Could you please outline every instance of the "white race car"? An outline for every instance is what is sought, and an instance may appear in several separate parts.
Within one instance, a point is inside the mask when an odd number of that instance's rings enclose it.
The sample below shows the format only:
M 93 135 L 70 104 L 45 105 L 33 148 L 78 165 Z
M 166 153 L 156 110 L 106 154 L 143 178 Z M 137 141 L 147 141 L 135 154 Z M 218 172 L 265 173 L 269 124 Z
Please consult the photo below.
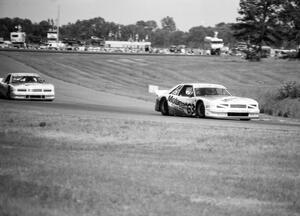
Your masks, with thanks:
M 184 83 L 176 86 L 169 90 L 154 90 L 157 96 L 155 106 L 155 110 L 162 113 L 162 115 L 196 116 L 202 118 L 206 117 L 247 120 L 259 118 L 259 111 L 260 113 L 258 102 L 250 98 L 236 97 L 231 95 L 224 86 L 216 84 L 198 83 Z
M 55 89 L 53 84 L 45 83 L 38 74 L 34 73 L 10 73 L 4 78 L 0 78 L 0 92 L 3 96 L 8 98 L 8 99 L 43 100 L 53 101 L 55 98 Z

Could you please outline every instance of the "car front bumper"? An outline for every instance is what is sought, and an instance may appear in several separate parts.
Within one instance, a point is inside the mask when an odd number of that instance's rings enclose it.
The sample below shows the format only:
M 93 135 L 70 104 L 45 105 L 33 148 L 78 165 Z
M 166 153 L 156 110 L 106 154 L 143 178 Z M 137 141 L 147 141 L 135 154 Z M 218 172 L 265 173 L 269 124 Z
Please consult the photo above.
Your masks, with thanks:
M 252 110 L 247 109 L 235 110 L 231 109 L 225 110 L 209 109 L 208 108 L 205 112 L 205 116 L 208 117 L 215 118 L 234 119 L 259 119 L 259 111 L 258 109 Z
M 51 94 L 37 94 L 39 93 L 32 94 L 15 92 L 11 92 L 10 97 L 12 99 L 29 100 L 53 100 L 55 99 L 55 95 L 53 93 Z

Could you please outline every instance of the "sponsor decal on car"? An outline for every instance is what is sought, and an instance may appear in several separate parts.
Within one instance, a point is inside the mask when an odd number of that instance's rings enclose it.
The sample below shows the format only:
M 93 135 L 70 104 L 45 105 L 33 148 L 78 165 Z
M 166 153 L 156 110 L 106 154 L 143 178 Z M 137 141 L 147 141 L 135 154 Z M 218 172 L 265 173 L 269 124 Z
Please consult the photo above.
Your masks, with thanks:
M 184 112 L 186 114 L 191 115 L 195 113 L 195 104 L 191 103 L 186 103 L 179 100 L 171 95 L 168 97 L 168 101 L 173 104 L 177 106 L 178 106 L 179 110 Z

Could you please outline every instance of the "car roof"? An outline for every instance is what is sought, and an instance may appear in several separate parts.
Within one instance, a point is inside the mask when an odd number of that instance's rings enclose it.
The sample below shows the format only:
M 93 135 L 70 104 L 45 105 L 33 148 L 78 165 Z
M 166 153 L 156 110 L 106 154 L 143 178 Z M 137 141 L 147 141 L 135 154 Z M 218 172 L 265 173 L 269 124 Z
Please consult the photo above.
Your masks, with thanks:
M 22 72 L 20 73 L 10 73 L 10 75 L 15 76 L 33 76 L 40 77 L 40 75 L 36 73 L 28 73 Z
M 222 85 L 218 84 L 206 83 L 183 83 L 180 85 L 191 85 L 195 88 L 225 88 L 226 90 L 226 87 Z

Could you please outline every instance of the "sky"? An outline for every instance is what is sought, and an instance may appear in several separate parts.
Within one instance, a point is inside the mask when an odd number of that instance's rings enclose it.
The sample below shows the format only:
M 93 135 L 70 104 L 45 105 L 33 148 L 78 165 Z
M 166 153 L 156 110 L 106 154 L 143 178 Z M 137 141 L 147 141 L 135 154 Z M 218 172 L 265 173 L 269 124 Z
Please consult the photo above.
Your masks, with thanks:
M 33 22 L 39 22 L 43 20 L 51 19 L 55 20 L 58 16 L 58 10 L 60 15 L 60 25 L 74 23 L 78 20 L 84 20 L 102 16 L 108 22 L 113 22 L 124 25 L 135 24 L 137 21 L 144 20 L 142 21 L 155 20 L 160 27 L 161 21 L 164 17 L 168 16 L 173 18 L 176 24 L 177 29 L 187 32 L 190 28 L 198 26 L 213 26 L 221 22 L 229 23 L 234 22 L 238 16 L 239 0 L 0 0 L 0 18 L 8 17 L 12 18 L 16 17 L 29 19 Z

